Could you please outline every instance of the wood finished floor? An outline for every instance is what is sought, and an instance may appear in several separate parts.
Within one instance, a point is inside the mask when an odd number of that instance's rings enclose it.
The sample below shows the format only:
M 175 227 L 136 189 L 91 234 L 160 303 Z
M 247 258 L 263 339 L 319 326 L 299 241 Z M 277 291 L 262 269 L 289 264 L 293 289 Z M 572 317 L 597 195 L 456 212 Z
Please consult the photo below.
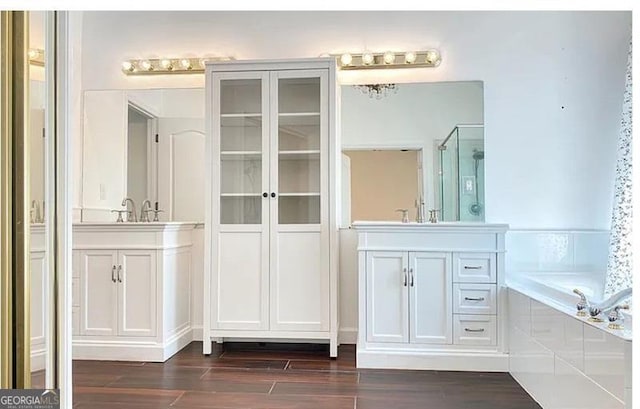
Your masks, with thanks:
M 73 361 L 74 409 L 161 409 L 165 408 L 190 409 L 378 409 L 536 409 L 540 408 L 509 374 L 429 371 L 371 370 L 355 369 L 355 346 L 340 346 L 338 360 L 329 360 L 327 347 L 323 345 L 235 344 L 214 345 L 214 353 L 207 358 L 201 354 L 201 343 L 195 341 L 165 363 L 145 363 L 90 361 Z

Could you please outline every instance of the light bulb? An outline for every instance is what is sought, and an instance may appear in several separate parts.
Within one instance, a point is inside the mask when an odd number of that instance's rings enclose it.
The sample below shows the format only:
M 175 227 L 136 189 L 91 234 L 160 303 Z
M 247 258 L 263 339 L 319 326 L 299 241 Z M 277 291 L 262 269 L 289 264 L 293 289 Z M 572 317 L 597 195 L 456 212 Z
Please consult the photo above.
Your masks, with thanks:
M 126 61 L 122 62 L 122 68 L 124 71 L 128 71 L 130 72 L 134 70 L 134 68 L 133 64 L 129 61 Z
M 188 70 L 192 69 L 192 65 L 190 60 L 188 59 L 183 59 L 181 60 L 180 61 L 180 65 L 183 69 Z
M 160 64 L 162 68 L 166 69 L 167 70 L 172 70 L 173 68 L 171 60 L 167 59 L 162 59 Z
M 152 65 L 150 61 L 148 60 L 143 60 L 141 61 L 140 61 L 139 65 L 143 70 L 150 71 L 152 70 Z
M 40 54 L 39 50 L 35 49 L 29 49 L 28 52 L 28 56 L 30 60 L 36 59 L 39 55 Z
M 362 54 L 362 61 L 364 65 L 371 65 L 374 61 L 374 57 L 373 53 L 366 51 Z
M 383 56 L 383 60 L 385 64 L 393 64 L 396 58 L 394 53 L 390 51 L 386 51 Z
M 340 60 L 342 66 L 349 66 L 352 62 L 352 55 L 348 53 L 346 53 L 341 55 Z
M 435 64 L 439 61 L 440 57 L 439 52 L 436 50 L 429 50 L 428 52 L 427 50 L 425 61 L 430 64 Z
M 405 61 L 407 64 L 411 64 L 415 62 L 417 58 L 417 57 L 416 53 L 412 51 L 409 51 L 405 53 Z

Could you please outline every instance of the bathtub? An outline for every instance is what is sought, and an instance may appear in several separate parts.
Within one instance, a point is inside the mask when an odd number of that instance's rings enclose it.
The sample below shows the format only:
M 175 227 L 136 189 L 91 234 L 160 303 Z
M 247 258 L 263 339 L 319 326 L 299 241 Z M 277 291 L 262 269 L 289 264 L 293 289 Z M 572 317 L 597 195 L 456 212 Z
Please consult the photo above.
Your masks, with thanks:
M 613 330 L 608 328 L 608 322 L 596 323 L 588 321 L 587 317 L 576 317 L 576 305 L 580 298 L 572 290 L 576 288 L 585 294 L 590 302 L 602 301 L 605 286 L 591 274 L 578 273 L 536 272 L 507 276 L 508 303 L 509 371 L 516 380 L 545 409 L 632 409 L 631 377 L 632 314 L 625 315 L 624 330 Z
M 537 272 L 535 273 L 522 273 L 512 276 L 507 281 L 508 286 L 536 300 L 575 317 L 577 302 L 581 299 L 572 290 L 577 289 L 584 293 L 590 303 L 600 303 L 604 297 L 604 284 L 602 280 L 596 278 L 593 273 L 561 272 Z M 632 340 L 632 316 L 630 312 L 623 311 L 625 330 L 609 330 L 608 322 L 600 323 L 593 323 L 584 318 L 580 319 L 589 324 L 626 340 Z

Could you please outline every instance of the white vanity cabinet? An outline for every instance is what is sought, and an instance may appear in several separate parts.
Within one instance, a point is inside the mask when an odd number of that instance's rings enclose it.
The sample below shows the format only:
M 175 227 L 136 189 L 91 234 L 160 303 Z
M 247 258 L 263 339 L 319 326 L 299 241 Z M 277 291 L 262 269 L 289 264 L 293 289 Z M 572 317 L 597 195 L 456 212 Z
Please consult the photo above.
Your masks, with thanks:
M 151 337 L 156 336 L 156 305 L 157 269 L 156 264 L 157 250 L 80 250 L 77 255 L 80 260 L 82 289 L 81 287 L 80 318 L 81 326 L 79 330 L 80 335 L 132 336 Z
M 352 226 L 358 231 L 359 277 L 359 328 L 357 352 L 357 367 L 366 368 L 506 371 L 508 362 L 504 347 L 502 295 L 500 289 L 504 279 L 504 235 L 508 226 L 504 225 L 473 223 L 409 224 L 386 222 L 357 222 Z
M 367 342 L 423 343 L 450 344 L 452 339 L 451 294 L 451 254 L 434 252 L 371 251 L 366 253 Z
M 337 177 L 337 156 L 335 59 L 227 62 L 208 63 L 206 71 L 207 93 L 207 159 L 208 165 L 205 246 L 204 335 L 219 340 L 224 338 L 295 339 L 330 340 L 332 357 L 337 355 L 337 196 L 335 184 Z M 211 343 L 204 342 L 204 354 L 211 353 Z
M 73 353 L 75 359 L 102 359 L 148 361 L 164 361 L 192 341 L 192 329 L 190 315 L 191 255 L 193 223 L 147 223 L 113 224 L 74 224 L 73 262 L 74 284 L 73 304 L 74 326 Z

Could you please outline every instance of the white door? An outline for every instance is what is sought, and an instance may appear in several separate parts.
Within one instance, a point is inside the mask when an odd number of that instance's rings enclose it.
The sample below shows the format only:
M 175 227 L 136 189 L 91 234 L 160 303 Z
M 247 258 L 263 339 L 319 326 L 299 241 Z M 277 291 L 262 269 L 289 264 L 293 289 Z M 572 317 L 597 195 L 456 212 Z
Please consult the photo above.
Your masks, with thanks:
M 117 295 L 118 291 L 117 276 L 117 266 L 118 262 L 117 251 L 107 250 L 84 250 L 79 252 L 80 262 L 81 301 L 80 306 L 80 335 L 115 336 L 117 333 Z
M 213 161 L 212 168 L 216 170 L 212 176 L 213 213 L 211 217 L 214 234 L 212 238 L 212 251 L 213 255 L 211 289 L 211 325 L 214 330 L 265 330 L 269 328 L 269 208 L 270 204 L 269 185 L 269 72 L 226 72 L 213 74 L 213 112 L 212 121 Z
M 329 331 L 329 253 L 328 148 L 328 70 L 293 70 L 272 72 L 270 76 L 270 228 L 270 329 L 286 331 Z
M 410 324 L 410 343 L 447 344 L 452 344 L 452 284 L 451 253 L 424 252 L 409 252 Z
M 367 342 L 388 342 L 405 343 L 409 341 L 409 314 L 408 287 L 409 283 L 408 274 L 408 253 L 404 252 L 367 252 L 366 259 L 367 324 Z
M 127 250 L 118 252 L 117 280 L 118 284 L 118 335 L 125 336 L 146 336 L 151 337 L 156 335 L 157 295 L 157 286 L 156 251 L 142 250 Z

